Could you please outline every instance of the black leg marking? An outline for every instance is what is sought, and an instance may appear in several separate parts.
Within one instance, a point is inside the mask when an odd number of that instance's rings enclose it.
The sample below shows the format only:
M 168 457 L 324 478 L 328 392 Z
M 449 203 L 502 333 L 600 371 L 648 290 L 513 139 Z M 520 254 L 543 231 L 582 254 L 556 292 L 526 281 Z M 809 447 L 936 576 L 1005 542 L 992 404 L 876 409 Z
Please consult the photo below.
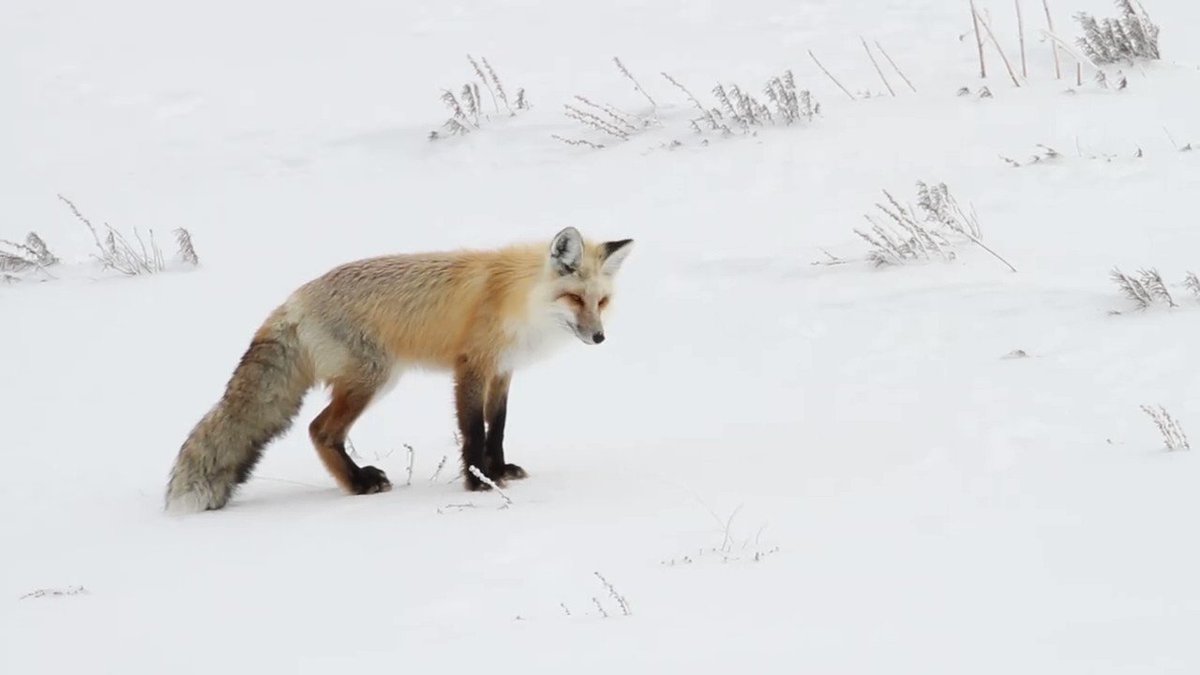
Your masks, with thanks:
M 503 445 L 507 411 L 507 403 L 511 374 L 494 377 L 488 388 L 486 415 L 487 425 L 486 458 L 488 469 L 488 477 L 498 482 L 508 479 L 516 479 L 525 478 L 527 474 L 522 468 L 514 464 L 506 463 Z
M 477 370 L 461 362 L 456 371 L 455 391 L 457 416 L 460 433 L 462 437 L 462 465 L 466 489 L 474 491 L 487 490 L 491 487 L 484 483 L 469 470 L 473 466 L 486 475 L 487 469 L 485 460 L 486 446 L 486 437 L 484 411 L 486 381 Z

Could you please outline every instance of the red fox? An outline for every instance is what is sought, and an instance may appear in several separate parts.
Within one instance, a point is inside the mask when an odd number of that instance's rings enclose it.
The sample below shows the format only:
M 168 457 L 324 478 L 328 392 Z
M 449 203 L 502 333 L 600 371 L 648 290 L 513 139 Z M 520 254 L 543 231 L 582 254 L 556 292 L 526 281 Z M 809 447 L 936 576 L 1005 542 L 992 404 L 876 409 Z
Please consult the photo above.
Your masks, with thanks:
M 611 301 L 614 276 L 631 249 L 632 240 L 586 243 L 577 229 L 567 226 L 548 245 L 516 245 L 492 251 L 465 251 L 383 256 L 347 263 L 298 288 L 259 328 L 227 384 L 223 397 L 193 428 L 177 455 L 165 494 L 168 512 L 190 512 L 223 508 L 239 484 L 246 482 L 267 444 L 289 428 L 308 390 L 320 382 L 331 387 L 331 403 L 309 424 L 309 434 L 322 462 L 342 489 L 355 495 L 382 492 L 392 488 L 384 472 L 373 466 L 356 466 L 344 448 L 349 428 L 363 412 L 408 367 L 431 367 L 453 372 L 465 487 L 473 491 L 491 487 L 471 472 L 472 467 L 496 483 L 526 477 L 525 470 L 505 459 L 503 444 L 511 372 L 574 336 L 590 346 L 606 340 L 601 318 Z

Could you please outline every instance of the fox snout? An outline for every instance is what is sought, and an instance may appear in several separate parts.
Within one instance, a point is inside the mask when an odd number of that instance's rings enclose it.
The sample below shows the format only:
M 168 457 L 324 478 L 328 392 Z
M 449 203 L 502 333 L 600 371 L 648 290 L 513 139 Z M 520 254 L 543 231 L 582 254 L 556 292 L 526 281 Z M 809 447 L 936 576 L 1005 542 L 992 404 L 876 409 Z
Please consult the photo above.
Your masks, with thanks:
M 595 330 L 590 332 L 583 330 L 577 330 L 576 332 L 578 337 L 586 344 L 593 345 L 602 343 L 606 339 L 603 330 Z

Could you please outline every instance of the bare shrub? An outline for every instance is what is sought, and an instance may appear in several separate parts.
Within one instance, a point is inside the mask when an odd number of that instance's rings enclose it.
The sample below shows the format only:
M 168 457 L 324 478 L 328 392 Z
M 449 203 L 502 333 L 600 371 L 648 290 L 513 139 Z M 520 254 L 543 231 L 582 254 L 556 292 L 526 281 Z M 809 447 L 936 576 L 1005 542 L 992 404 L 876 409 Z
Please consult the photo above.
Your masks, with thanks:
M 1178 306 L 1161 276 L 1155 268 L 1141 269 L 1134 275 L 1127 275 L 1118 268 L 1114 267 L 1110 274 L 1110 278 L 1118 287 L 1125 296 L 1133 302 L 1139 310 L 1144 310 L 1157 303 L 1163 303 L 1170 307 Z M 1185 280 L 1184 285 L 1190 289 L 1194 276 L 1189 273 L 1189 277 Z
M 477 79 L 468 81 L 456 92 L 445 88 L 440 98 L 452 114 L 443 124 L 440 130 L 430 131 L 429 140 L 436 140 L 443 138 L 443 134 L 462 135 L 481 128 L 482 123 L 492 117 L 485 111 L 485 107 L 481 94 L 484 89 L 488 92 L 492 105 L 493 114 L 497 115 L 501 113 L 501 103 L 509 116 L 514 116 L 531 108 L 523 88 L 518 88 L 515 93 L 515 98 L 511 103 L 502 80 L 485 56 L 477 60 L 468 53 L 467 58 Z
M 663 72 L 664 78 L 681 91 L 700 112 L 700 116 L 689 121 L 691 127 L 698 133 L 709 131 L 718 131 L 724 136 L 732 135 L 735 129 L 744 134 L 754 134 L 758 128 L 773 126 L 784 126 L 809 122 L 820 112 L 820 105 L 807 89 L 797 89 L 793 74 L 789 69 L 781 74 L 768 79 L 761 89 L 762 99 L 737 84 L 716 84 L 711 92 L 716 100 L 716 106 L 706 106 L 694 94 L 675 79 Z
M 877 203 L 876 207 L 887 219 L 882 218 L 877 214 L 863 215 L 871 225 L 870 232 L 854 229 L 855 233 L 871 246 L 866 259 L 877 266 L 903 264 L 907 262 L 939 258 L 946 260 L 954 260 L 955 235 L 970 241 L 990 254 L 1014 272 L 1016 268 L 984 243 L 982 231 L 974 211 L 963 209 L 943 182 L 933 185 L 917 181 L 917 209 L 904 206 L 888 191 L 883 191 L 888 204 Z
M 36 269 L 43 270 L 48 267 L 56 265 L 60 262 L 59 258 L 52 253 L 42 238 L 34 232 L 29 232 L 23 244 L 6 240 L 0 240 L 0 272 L 23 272 Z
M 106 234 L 102 237 L 97 229 L 87 217 L 83 215 L 74 203 L 62 195 L 58 195 L 59 199 L 66 204 L 73 214 L 91 233 L 97 252 L 91 256 L 101 263 L 105 269 L 111 269 L 127 276 L 133 276 L 163 272 L 167 267 L 164 256 L 154 236 L 153 230 L 148 230 L 145 238 L 135 227 L 132 231 L 132 240 L 108 224 L 104 223 Z M 189 264 L 198 264 L 198 257 L 195 252 L 190 234 L 185 228 L 175 230 L 180 259 Z
M 1121 61 L 1132 62 L 1138 59 L 1155 60 L 1160 58 L 1158 46 L 1159 27 L 1153 23 L 1140 4 L 1135 8 L 1132 0 L 1115 0 L 1115 5 L 1120 13 L 1120 17 L 1097 20 L 1094 16 L 1082 12 L 1075 15 L 1083 31 L 1083 35 L 1076 40 L 1076 44 L 1097 65 L 1109 64 Z
M 625 141 L 649 128 L 659 124 L 656 116 L 657 104 L 618 57 L 614 57 L 613 61 L 619 72 L 632 83 L 635 90 L 650 103 L 650 109 L 640 112 L 629 112 L 607 102 L 593 100 L 585 96 L 576 95 L 573 103 L 564 104 L 564 115 L 594 131 L 598 131 L 606 137 L 606 142 Z M 586 138 L 567 138 L 557 134 L 552 134 L 552 138 L 571 145 L 589 147 L 593 149 L 603 149 L 607 145 L 603 142 L 593 141 Z

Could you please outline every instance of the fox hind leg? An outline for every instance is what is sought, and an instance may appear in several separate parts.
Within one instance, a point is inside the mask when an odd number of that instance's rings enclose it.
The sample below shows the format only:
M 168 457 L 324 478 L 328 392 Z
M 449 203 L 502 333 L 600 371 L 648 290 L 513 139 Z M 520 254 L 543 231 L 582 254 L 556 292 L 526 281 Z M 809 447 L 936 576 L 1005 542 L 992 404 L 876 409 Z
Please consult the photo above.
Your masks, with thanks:
M 387 491 L 392 487 L 384 472 L 373 466 L 358 467 L 346 452 L 345 441 L 349 429 L 367 407 L 379 387 L 361 382 L 333 382 L 332 401 L 309 425 L 310 436 L 320 458 L 337 483 L 346 491 L 352 494 L 369 494 Z
M 508 392 L 511 380 L 511 372 L 492 377 L 488 385 L 484 412 L 486 424 L 485 459 L 486 475 L 495 481 L 526 478 L 527 474 L 524 469 L 514 464 L 506 463 L 503 445 L 507 411 Z

